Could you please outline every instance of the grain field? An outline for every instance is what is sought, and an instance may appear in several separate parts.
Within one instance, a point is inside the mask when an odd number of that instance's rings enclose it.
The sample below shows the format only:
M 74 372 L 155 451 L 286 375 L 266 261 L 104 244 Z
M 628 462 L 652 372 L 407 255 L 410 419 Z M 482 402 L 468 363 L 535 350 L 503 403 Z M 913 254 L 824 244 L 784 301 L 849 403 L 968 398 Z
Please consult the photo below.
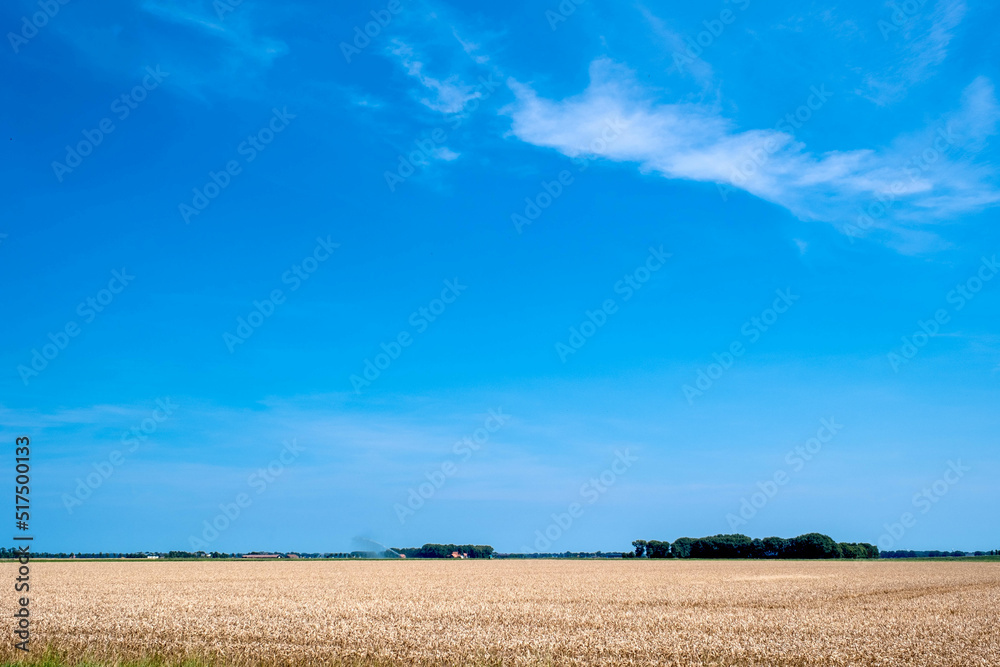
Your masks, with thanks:
M 661 665 L 893 665 L 1000 665 L 1000 563 L 860 562 L 622 561 L 107 562 L 36 562 L 32 569 L 33 659 L 46 647 L 73 662 L 84 658 L 108 664 L 155 659 L 171 665 L 190 658 L 221 665 Z M 11 591 L 2 598 L 4 617 L 10 620 L 14 601 Z M 0 661 L 16 659 L 10 638 L 0 650 Z M 7 562 L 4 571 L 12 581 L 15 566 Z

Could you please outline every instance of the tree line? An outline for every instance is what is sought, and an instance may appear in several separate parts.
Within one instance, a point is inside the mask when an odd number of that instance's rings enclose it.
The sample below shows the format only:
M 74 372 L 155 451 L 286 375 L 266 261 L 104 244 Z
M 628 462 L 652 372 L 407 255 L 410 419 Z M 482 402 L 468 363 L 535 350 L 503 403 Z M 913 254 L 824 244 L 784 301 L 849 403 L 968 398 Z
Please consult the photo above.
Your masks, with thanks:
M 73 553 L 55 552 L 37 552 L 31 551 L 29 555 L 33 558 L 52 559 L 62 558 L 95 559 L 119 559 L 124 558 L 145 559 L 148 553 L 105 552 L 99 552 L 87 553 L 77 552 Z M 17 547 L 9 549 L 5 548 L 0 548 L 0 559 L 17 558 Z
M 706 558 L 743 559 L 860 559 L 879 558 L 879 550 L 877 546 L 867 543 L 838 543 L 828 536 L 816 532 L 792 538 L 769 537 L 761 539 L 740 534 L 720 535 L 698 538 L 683 537 L 671 542 L 652 540 L 636 540 L 631 543 L 636 551 L 625 554 L 625 558 Z
M 451 558 L 453 553 L 465 554 L 470 558 L 490 558 L 494 550 L 492 546 L 486 545 L 465 545 L 443 544 L 425 544 L 421 547 L 407 548 L 393 548 L 392 551 L 410 558 Z
M 575 552 L 567 551 L 565 552 L 504 553 L 494 553 L 491 558 L 498 559 L 620 559 L 628 556 L 635 557 L 631 552 L 624 553 L 622 552 Z
M 246 554 L 242 552 L 225 553 L 216 551 L 210 552 L 199 551 L 195 552 L 173 550 L 167 552 L 31 552 L 31 557 L 37 559 L 146 559 L 154 556 L 163 560 L 176 559 L 238 559 Z M 396 555 L 388 552 L 383 553 L 360 551 L 346 552 L 309 553 L 299 552 L 250 552 L 250 554 L 269 553 L 276 553 L 283 558 L 294 556 L 305 559 L 367 559 L 397 557 Z M 0 560 L 17 558 L 17 547 L 9 549 L 0 547 Z
M 896 550 L 894 551 L 882 551 L 880 555 L 883 558 L 922 558 L 959 557 L 976 556 L 974 557 L 993 556 L 1000 555 L 1000 550 L 980 551 L 969 552 L 956 550 L 957 551 L 945 551 L 933 550 L 925 551 L 903 550 Z

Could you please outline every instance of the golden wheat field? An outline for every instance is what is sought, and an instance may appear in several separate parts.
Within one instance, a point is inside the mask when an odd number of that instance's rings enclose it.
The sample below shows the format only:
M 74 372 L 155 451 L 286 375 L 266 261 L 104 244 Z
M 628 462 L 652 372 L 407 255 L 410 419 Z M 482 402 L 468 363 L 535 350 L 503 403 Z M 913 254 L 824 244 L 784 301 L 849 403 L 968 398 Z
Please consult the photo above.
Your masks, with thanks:
M 606 561 L 419 561 L 283 562 L 40 562 L 32 565 L 33 653 L 36 659 L 46 644 L 72 661 L 84 657 L 108 664 L 158 657 L 171 663 L 191 657 L 221 665 L 318 665 L 323 664 L 446 665 L 1000 665 L 1000 563 L 860 562 Z M 11 619 L 12 595 L 3 595 L 4 617 Z M 15 656 L 9 639 L 0 651 L 2 661 Z

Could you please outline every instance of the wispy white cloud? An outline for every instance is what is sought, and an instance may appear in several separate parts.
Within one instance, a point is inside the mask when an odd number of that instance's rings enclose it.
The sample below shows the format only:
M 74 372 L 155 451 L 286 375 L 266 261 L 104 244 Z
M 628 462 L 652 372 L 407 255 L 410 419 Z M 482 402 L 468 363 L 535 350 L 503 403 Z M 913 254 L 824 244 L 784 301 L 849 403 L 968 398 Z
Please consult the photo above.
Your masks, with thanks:
M 667 178 L 711 182 L 747 192 L 784 207 L 801 218 L 829 221 L 844 226 L 856 208 L 874 198 L 891 198 L 894 205 L 892 219 L 925 222 L 962 212 L 978 210 L 1000 201 L 993 169 L 948 156 L 977 150 L 976 143 L 995 131 L 1000 112 L 990 81 L 981 77 L 968 86 L 959 110 L 925 132 L 895 139 L 888 148 L 847 150 L 813 154 L 788 131 L 777 129 L 739 129 L 712 106 L 688 103 L 662 103 L 635 81 L 631 72 L 608 59 L 592 62 L 590 84 L 582 94 L 561 100 L 542 99 L 532 88 L 512 80 L 507 83 L 517 99 L 503 111 L 512 118 L 512 133 L 524 142 L 554 149 L 572 157 L 588 153 L 611 119 L 628 128 L 601 151 L 601 157 L 612 161 L 636 163 L 642 172 L 659 174 Z M 926 159 L 927 151 L 934 151 L 934 160 Z
M 15 411 L 0 405 L 0 420 L 9 426 L 24 429 L 56 428 L 67 425 L 80 426 L 106 425 L 110 422 L 115 423 L 144 418 L 150 409 L 132 405 L 96 405 L 83 408 L 71 408 L 59 409 L 46 412 L 35 410 L 21 410 Z
M 689 48 L 689 46 L 684 40 L 681 34 L 670 29 L 664 20 L 654 14 L 646 7 L 640 4 L 638 9 L 650 26 L 653 32 L 670 54 L 685 54 Z M 690 75 L 700 85 L 707 88 L 713 85 L 714 73 L 712 67 L 700 57 L 686 59 L 686 64 L 677 72 L 682 75 Z
M 969 141 L 982 142 L 997 132 L 998 123 L 1000 119 L 1000 108 L 998 104 L 993 83 L 986 76 L 980 76 L 969 85 L 963 93 L 962 102 L 963 113 L 952 120 L 958 128 Z
M 259 37 L 253 34 L 245 20 L 241 21 L 239 16 L 233 16 L 224 22 L 205 14 L 198 5 L 174 2 L 167 4 L 152 0 L 148 0 L 141 5 L 142 10 L 151 15 L 163 20 L 194 28 L 205 34 L 214 36 L 234 47 L 237 60 L 252 59 L 265 66 L 270 65 L 277 58 L 287 53 L 288 47 L 284 42 L 266 37 Z
M 447 161 L 453 161 L 459 158 L 460 154 L 446 147 L 437 148 L 433 153 L 434 157 L 440 160 Z
M 387 105 L 382 100 L 370 94 L 351 89 L 344 88 L 343 93 L 347 98 L 351 105 L 371 110 L 384 108 Z
M 432 110 L 448 114 L 453 114 L 461 112 L 469 102 L 482 96 L 475 86 L 464 83 L 458 76 L 454 74 L 443 80 L 427 75 L 424 63 L 415 56 L 414 49 L 410 46 L 397 39 L 393 40 L 390 52 L 396 56 L 408 75 L 415 78 L 432 95 L 420 97 L 420 102 Z
M 890 33 L 887 39 L 897 47 L 896 63 L 887 70 L 871 74 L 865 80 L 868 90 L 865 96 L 877 104 L 884 105 L 897 101 L 903 97 L 910 86 L 930 78 L 937 72 L 936 68 L 946 60 L 949 46 L 954 36 L 954 32 L 965 16 L 967 9 L 964 0 L 940 0 L 932 11 L 918 14 L 910 19 L 901 34 Z
M 459 34 L 457 28 L 452 27 L 452 33 L 454 37 L 461 45 L 466 54 L 476 63 L 480 65 L 484 65 L 490 61 L 489 57 L 478 53 L 481 47 L 478 43 L 464 40 Z
M 75 15 L 72 20 L 53 22 L 53 30 L 75 48 L 93 65 L 118 75 L 133 76 L 152 62 L 168 73 L 170 88 L 204 100 L 220 93 L 229 97 L 255 97 L 263 87 L 261 75 L 274 65 L 275 61 L 289 51 L 284 41 L 261 35 L 255 25 L 253 9 L 250 5 L 241 5 L 221 20 L 211 8 L 211 3 L 186 0 L 170 3 L 160 0 L 142 0 L 131 9 L 135 15 L 127 17 L 128 30 L 120 24 L 109 25 L 88 14 Z M 133 28 L 141 24 L 141 42 Z

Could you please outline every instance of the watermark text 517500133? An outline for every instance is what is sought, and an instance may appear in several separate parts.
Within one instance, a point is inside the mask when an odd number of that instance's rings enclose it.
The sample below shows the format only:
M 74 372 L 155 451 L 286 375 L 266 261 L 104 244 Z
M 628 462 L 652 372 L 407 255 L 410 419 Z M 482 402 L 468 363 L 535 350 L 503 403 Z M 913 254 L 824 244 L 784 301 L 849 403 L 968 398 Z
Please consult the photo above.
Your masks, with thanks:
M 34 538 L 25 532 L 29 530 L 30 511 L 30 438 L 20 437 L 16 438 L 15 460 L 15 529 L 21 532 L 12 538 L 18 546 L 14 551 L 18 559 L 19 565 L 14 587 L 16 598 L 14 617 L 16 624 L 14 633 L 19 642 L 15 641 L 15 649 L 28 652 L 30 637 L 30 599 L 27 595 L 30 589 L 30 545 L 21 543 L 30 542 Z

